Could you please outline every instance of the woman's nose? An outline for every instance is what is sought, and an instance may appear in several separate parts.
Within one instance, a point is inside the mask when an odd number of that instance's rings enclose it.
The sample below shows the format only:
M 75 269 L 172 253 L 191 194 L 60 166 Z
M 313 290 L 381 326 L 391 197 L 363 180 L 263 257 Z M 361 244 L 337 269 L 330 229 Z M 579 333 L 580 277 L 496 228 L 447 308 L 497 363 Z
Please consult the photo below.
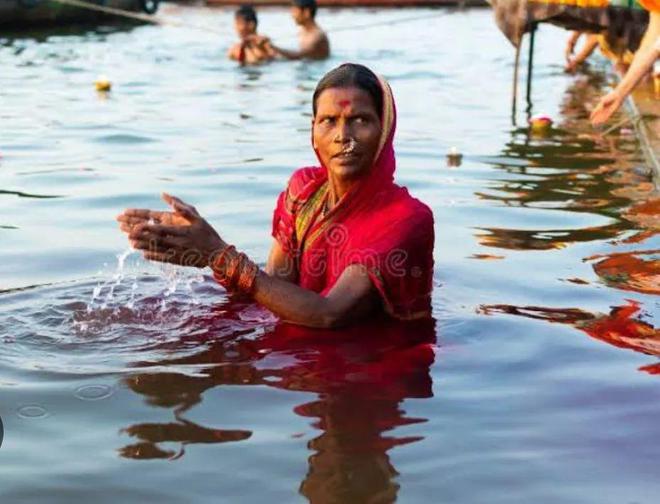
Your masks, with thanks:
M 340 121 L 337 125 L 337 132 L 335 136 L 335 141 L 340 143 L 344 143 L 349 141 L 352 137 L 349 124 L 344 121 Z

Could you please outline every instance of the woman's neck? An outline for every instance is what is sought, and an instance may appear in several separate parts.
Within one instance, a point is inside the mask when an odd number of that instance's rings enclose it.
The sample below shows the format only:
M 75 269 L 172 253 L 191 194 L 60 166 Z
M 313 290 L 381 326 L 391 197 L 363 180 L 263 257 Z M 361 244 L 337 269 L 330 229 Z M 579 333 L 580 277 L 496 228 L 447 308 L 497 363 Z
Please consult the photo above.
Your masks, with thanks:
M 358 181 L 356 180 L 343 180 L 331 177 L 329 179 L 328 206 L 328 210 L 329 209 L 333 208 L 341 199 Z

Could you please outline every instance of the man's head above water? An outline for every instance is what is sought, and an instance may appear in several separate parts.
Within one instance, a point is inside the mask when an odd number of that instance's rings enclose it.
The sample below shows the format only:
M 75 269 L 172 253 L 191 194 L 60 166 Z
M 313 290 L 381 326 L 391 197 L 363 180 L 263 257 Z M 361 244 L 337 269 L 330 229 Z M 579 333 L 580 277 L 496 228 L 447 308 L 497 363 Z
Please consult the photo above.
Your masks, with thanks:
M 292 0 L 291 14 L 295 22 L 300 25 L 306 22 L 314 20 L 317 10 L 317 4 L 316 0 Z
M 243 39 L 256 33 L 258 21 L 256 12 L 251 5 L 241 5 L 235 12 L 235 29 L 238 36 Z

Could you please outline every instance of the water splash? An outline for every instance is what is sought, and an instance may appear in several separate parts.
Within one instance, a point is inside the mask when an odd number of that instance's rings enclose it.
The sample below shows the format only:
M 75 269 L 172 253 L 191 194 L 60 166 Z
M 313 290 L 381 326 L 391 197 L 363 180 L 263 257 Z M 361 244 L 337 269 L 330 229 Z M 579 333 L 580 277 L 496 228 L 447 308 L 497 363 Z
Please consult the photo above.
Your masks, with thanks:
M 162 264 L 157 268 L 146 267 L 148 271 L 146 275 L 139 270 L 152 263 L 145 263 L 136 256 L 136 261 L 131 264 L 127 260 L 136 251 L 129 247 L 121 253 L 116 255 L 117 263 L 114 271 L 109 277 L 101 270 L 98 275 L 107 277 L 99 281 L 92 291 L 91 298 L 86 307 L 87 315 L 99 310 L 103 311 L 111 309 L 116 316 L 122 309 L 135 310 L 137 301 L 141 298 L 140 278 L 153 280 L 164 283 L 162 290 L 158 296 L 160 300 L 159 311 L 164 312 L 169 308 L 169 302 L 176 293 L 181 295 L 176 297 L 178 303 L 183 302 L 182 295 L 190 305 L 199 305 L 201 302 L 194 289 L 195 285 L 204 283 L 204 276 L 199 270 L 192 273 L 186 269 L 171 264 Z M 79 324 L 78 329 L 85 330 L 85 324 Z
M 87 312 L 91 313 L 95 308 L 97 301 L 102 299 L 100 306 L 103 309 L 107 308 L 108 304 L 112 302 L 114 298 L 115 289 L 121 284 L 125 276 L 125 272 L 124 272 L 126 260 L 134 251 L 133 249 L 129 247 L 123 252 L 117 255 L 117 266 L 115 272 L 109 280 L 101 281 L 97 284 L 93 290 L 91 299 L 87 306 Z M 134 284 L 136 281 L 136 276 L 134 279 Z M 102 295 L 105 290 L 105 296 Z

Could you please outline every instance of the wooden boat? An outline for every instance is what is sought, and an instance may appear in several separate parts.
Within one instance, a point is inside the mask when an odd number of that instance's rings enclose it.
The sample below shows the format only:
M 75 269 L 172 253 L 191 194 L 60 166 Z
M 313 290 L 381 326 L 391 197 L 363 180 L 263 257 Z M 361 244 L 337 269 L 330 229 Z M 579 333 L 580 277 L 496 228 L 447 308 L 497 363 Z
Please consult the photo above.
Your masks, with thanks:
M 91 9 L 96 6 L 101 8 L 118 9 L 135 13 L 154 14 L 158 8 L 159 0 L 73 0 L 82 3 L 89 3 L 91 8 L 86 8 L 55 0 L 0 0 L 0 26 L 7 29 L 31 27 L 41 25 L 61 25 L 65 23 L 92 22 L 109 19 L 109 14 Z
M 447 7 L 483 7 L 488 5 L 487 0 L 317 0 L 318 5 L 324 7 L 436 7 L 440 6 Z M 248 2 L 256 7 L 263 6 L 290 6 L 290 0 L 253 0 Z M 232 6 L 246 3 L 245 0 L 206 0 L 206 4 L 212 6 Z

